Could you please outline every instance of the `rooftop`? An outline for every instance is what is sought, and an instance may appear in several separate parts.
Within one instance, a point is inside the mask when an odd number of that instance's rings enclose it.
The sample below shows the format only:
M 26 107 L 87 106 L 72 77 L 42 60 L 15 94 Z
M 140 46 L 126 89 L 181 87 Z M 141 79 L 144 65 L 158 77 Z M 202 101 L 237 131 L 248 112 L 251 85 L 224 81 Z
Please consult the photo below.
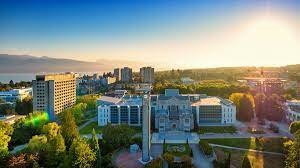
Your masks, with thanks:
M 221 105 L 221 100 L 217 97 L 209 97 L 201 99 L 200 100 L 192 104 L 192 106 L 200 106 L 215 105 Z
M 121 100 L 121 99 L 114 97 L 105 96 L 101 96 L 98 100 L 108 102 L 115 104 L 119 103 Z

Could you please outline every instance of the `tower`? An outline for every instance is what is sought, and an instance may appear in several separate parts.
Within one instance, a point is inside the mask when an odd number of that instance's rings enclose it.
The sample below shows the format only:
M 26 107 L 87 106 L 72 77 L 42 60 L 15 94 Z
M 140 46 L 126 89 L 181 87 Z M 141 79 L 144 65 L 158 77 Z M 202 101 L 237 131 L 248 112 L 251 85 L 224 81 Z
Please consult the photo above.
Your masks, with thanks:
M 143 112 L 142 117 L 143 115 L 142 135 L 142 162 L 146 163 L 150 161 L 151 160 L 150 155 L 150 117 L 150 97 L 149 93 L 143 95 Z

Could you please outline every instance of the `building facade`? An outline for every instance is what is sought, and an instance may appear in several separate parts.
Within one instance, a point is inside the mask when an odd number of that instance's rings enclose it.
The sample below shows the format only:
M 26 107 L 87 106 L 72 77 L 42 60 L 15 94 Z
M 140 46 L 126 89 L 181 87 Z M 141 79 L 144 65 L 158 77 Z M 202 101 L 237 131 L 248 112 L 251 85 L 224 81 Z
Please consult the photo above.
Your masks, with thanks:
M 150 67 L 144 67 L 140 68 L 140 74 L 141 82 L 144 83 L 154 83 L 154 68 Z
M 179 94 L 179 89 L 166 89 L 165 94 L 157 95 L 150 95 L 151 119 L 151 123 L 153 123 L 155 128 L 160 132 L 173 131 L 190 131 L 195 128 L 195 124 L 200 125 L 221 125 L 232 124 L 236 122 L 236 106 L 231 101 L 215 97 L 207 96 L 203 94 Z M 109 123 L 114 124 L 122 124 L 122 123 L 130 125 L 139 126 L 142 124 L 142 99 L 138 96 L 126 96 L 117 100 L 116 99 L 105 99 L 102 104 L 100 103 L 98 110 L 98 125 L 102 126 Z
M 113 74 L 116 79 L 116 81 L 119 81 L 120 79 L 120 69 L 119 68 L 115 68 L 114 71 L 114 73 Z
M 64 74 L 55 74 L 41 75 L 37 75 L 35 80 L 32 81 L 33 91 L 33 107 L 34 111 L 44 111 L 48 113 L 51 120 L 55 119 L 55 115 L 61 112 L 67 108 L 71 107 L 75 104 L 76 100 L 76 83 L 75 74 L 71 73 Z
M 128 67 L 125 67 L 121 69 L 121 81 L 124 82 L 131 82 L 132 80 L 132 69 Z
M 0 98 L 4 100 L 5 102 L 14 103 L 18 100 L 22 100 L 21 101 L 25 98 L 29 96 L 31 97 L 32 95 L 32 88 L 25 88 L 21 89 L 14 89 L 7 91 L 0 92 Z
M 289 122 L 298 121 L 300 120 L 300 100 L 294 100 L 290 101 L 287 101 L 286 104 L 286 117 Z

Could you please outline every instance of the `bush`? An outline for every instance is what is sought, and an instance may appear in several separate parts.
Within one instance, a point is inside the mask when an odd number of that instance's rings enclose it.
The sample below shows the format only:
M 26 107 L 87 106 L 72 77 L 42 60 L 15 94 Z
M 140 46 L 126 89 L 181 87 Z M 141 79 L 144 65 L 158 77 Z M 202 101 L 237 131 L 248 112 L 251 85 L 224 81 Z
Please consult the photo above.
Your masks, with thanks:
M 164 153 L 166 154 L 163 154 L 164 161 L 165 160 L 169 163 L 167 164 L 172 164 L 174 161 L 174 156 L 168 153 Z
M 209 145 L 207 141 L 201 140 L 199 142 L 199 147 L 201 148 L 205 155 L 212 155 L 213 151 L 211 146 Z
M 153 160 L 144 167 L 148 168 L 162 168 L 163 166 L 163 160 L 161 158 L 157 158 Z
M 293 134 L 300 130 L 300 121 L 294 121 L 296 122 L 292 122 L 289 128 L 291 134 L 292 133 Z

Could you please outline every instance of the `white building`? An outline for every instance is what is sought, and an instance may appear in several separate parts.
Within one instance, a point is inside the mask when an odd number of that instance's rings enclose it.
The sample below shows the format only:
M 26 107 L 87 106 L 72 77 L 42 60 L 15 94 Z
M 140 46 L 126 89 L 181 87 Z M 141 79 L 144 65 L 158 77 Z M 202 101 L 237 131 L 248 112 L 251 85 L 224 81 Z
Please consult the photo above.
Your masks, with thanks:
M 14 89 L 7 91 L 0 92 L 0 98 L 7 102 L 15 103 L 17 100 L 21 100 L 21 101 L 25 98 L 29 96 L 32 96 L 32 88 L 25 88 L 21 89 Z
M 294 100 L 290 101 L 287 101 L 286 104 L 286 117 L 289 121 L 293 122 L 294 121 L 299 121 L 300 119 L 300 100 Z

